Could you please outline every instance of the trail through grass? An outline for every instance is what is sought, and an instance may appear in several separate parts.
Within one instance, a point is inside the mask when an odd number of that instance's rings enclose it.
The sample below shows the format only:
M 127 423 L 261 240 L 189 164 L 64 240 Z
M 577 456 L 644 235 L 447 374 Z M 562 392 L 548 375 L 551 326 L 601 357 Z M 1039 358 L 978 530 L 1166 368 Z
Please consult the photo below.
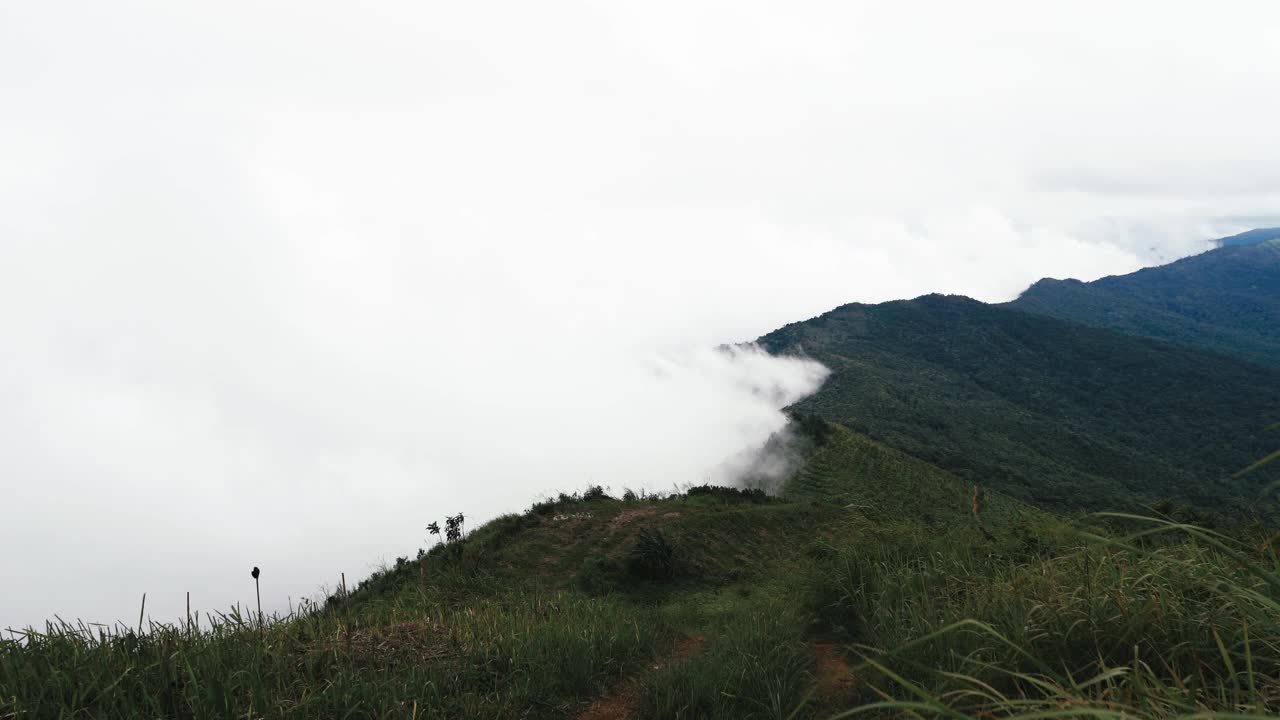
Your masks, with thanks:
M 829 426 L 784 500 L 724 489 L 696 488 L 678 496 L 613 499 L 598 489 L 537 504 L 524 514 L 502 516 L 461 538 L 375 573 L 351 592 L 262 624 L 234 611 L 207 622 L 106 630 L 59 624 L 0 640 L 0 718 L 565 718 L 608 709 L 612 717 L 761 719 L 853 717 L 1095 718 L 1260 717 L 1280 715 L 1280 561 L 1266 527 L 1243 524 L 1227 533 L 1129 515 L 1098 516 L 1074 523 L 990 492 L 835 426 Z

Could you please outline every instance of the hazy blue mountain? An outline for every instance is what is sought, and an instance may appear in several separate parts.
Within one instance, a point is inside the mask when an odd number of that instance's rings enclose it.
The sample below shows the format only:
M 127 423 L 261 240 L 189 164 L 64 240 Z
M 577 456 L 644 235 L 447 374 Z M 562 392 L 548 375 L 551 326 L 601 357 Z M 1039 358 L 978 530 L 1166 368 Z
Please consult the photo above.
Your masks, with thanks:
M 1280 238 L 1280 227 L 1272 227 L 1270 228 L 1260 228 L 1251 230 L 1235 235 L 1222 238 L 1217 241 L 1219 247 L 1225 246 L 1244 245 L 1248 245 L 1275 239 Z
M 1158 267 L 1147 268 L 1128 275 L 1107 277 L 1091 282 L 1045 279 L 1032 286 L 1008 306 L 1024 311 L 1229 354 L 1258 363 L 1280 367 L 1280 229 L 1271 228 L 1225 238 L 1220 248 Z

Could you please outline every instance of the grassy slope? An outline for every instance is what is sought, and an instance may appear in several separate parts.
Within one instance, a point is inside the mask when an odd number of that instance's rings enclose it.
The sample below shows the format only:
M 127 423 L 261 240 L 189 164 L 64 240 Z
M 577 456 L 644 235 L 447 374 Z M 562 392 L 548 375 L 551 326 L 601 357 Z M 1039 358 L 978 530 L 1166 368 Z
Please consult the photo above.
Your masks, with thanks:
M 802 351 L 831 367 L 833 374 L 821 391 L 797 404 L 799 410 L 833 419 L 968 479 L 1053 508 L 1119 508 L 1168 496 L 1204 509 L 1228 511 L 1253 501 L 1258 489 L 1278 474 L 1261 472 L 1239 481 L 1229 475 L 1272 449 L 1262 431 L 1280 409 L 1280 371 L 1221 356 L 984 304 L 961 297 L 926 296 L 909 301 L 845 306 L 805 322 L 791 324 L 760 339 L 771 352 Z
M 1023 311 L 1232 355 L 1256 363 L 1280 367 L 1280 238 L 1246 244 L 1233 244 L 1163 266 L 1144 269 L 1128 275 L 1107 277 L 1087 284 L 1076 280 L 1040 280 L 1007 306 Z
M 813 449 L 786 502 L 707 494 L 633 500 L 563 498 L 489 523 L 470 534 L 457 558 L 444 546 L 375 574 L 352 593 L 297 619 L 276 622 L 260 633 L 248 619 L 225 618 L 213 633 L 155 626 L 148 636 L 125 634 L 90 644 L 56 631 L 26 650 L 11 642 L 0 649 L 0 716 L 17 711 L 41 718 L 77 708 L 91 715 L 125 717 L 140 709 L 155 717 L 218 717 L 232 714 L 328 718 L 356 706 L 360 716 L 389 717 L 417 717 L 572 716 L 622 682 L 634 684 L 633 712 L 661 716 L 769 717 L 758 704 L 773 702 L 794 708 L 815 684 L 810 573 L 822 558 L 853 544 L 868 547 L 945 536 L 961 544 L 996 547 L 973 520 L 970 488 L 953 476 L 832 425 L 821 445 Z M 995 494 L 983 495 L 983 520 L 1000 543 L 1017 546 L 1051 522 L 1048 516 Z M 676 576 L 669 581 L 647 580 L 627 570 L 627 556 L 643 532 L 655 530 L 676 550 Z M 654 660 L 669 657 L 691 637 L 700 639 L 697 655 L 645 672 Z M 808 714 L 833 709 L 837 698 L 821 692 L 808 701 Z
M 1262 576 L 1250 575 L 1212 547 L 1157 544 L 1150 551 L 1082 550 L 1066 522 L 993 491 L 980 492 L 980 520 L 973 515 L 971 483 L 837 425 L 809 419 L 802 424 L 814 442 L 782 501 L 719 492 L 633 500 L 562 498 L 486 524 L 457 546 L 441 546 L 371 577 L 349 596 L 261 628 L 241 618 L 224 618 L 212 632 L 169 626 L 89 640 L 62 630 L 0 645 L 0 717 L 439 717 L 825 718 L 858 703 L 911 701 L 923 716 L 1013 717 L 1014 711 L 1101 708 L 1091 716 L 1168 717 L 1196 709 L 1280 711 L 1279 593 Z M 629 568 L 630 555 L 656 530 L 675 551 L 674 578 L 652 578 Z M 871 716 L 901 716 L 890 707 Z

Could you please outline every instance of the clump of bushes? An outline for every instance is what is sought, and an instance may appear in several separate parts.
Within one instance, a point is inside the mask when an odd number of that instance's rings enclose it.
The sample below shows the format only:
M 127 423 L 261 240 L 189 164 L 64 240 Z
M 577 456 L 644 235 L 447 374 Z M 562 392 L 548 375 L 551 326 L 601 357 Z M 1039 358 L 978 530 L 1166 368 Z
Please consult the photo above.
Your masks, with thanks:
M 643 529 L 639 534 L 636 540 L 626 552 L 626 568 L 632 576 L 647 580 L 668 580 L 675 576 L 677 559 L 675 548 L 670 544 L 659 530 Z
M 809 439 L 817 448 L 825 445 L 831 433 L 831 426 L 825 419 L 817 415 L 794 412 L 790 417 L 792 425 L 800 436 Z
M 710 497 L 722 499 L 728 501 L 744 501 L 752 503 L 766 503 L 774 500 L 762 488 L 738 488 L 705 484 L 704 485 L 689 487 L 686 492 L 687 497 Z
M 579 589 L 594 595 L 602 595 L 617 590 L 621 585 L 625 575 L 622 567 L 618 562 L 603 555 L 593 555 L 586 558 L 583 562 L 575 576 L 575 582 Z
M 582 492 L 581 499 L 584 501 L 591 501 L 612 499 L 601 485 L 592 485 Z

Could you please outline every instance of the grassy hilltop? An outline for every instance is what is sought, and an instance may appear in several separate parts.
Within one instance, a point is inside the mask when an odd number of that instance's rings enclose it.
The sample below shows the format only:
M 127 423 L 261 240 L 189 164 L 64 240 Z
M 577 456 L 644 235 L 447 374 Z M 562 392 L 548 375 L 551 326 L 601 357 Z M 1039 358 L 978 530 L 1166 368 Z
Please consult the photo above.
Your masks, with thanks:
M 1155 536 L 1123 545 L 1088 541 L 1087 528 L 982 487 L 837 425 L 807 416 L 797 423 L 805 440 L 804 462 L 781 496 L 704 486 L 675 496 L 611 497 L 595 488 L 496 519 L 459 540 L 404 559 L 323 605 L 260 625 L 252 617 L 220 616 L 211 631 L 180 624 L 88 637 L 65 625 L 0 645 L 0 717 L 779 718 L 826 718 L 859 707 L 872 716 L 1009 717 L 1044 710 L 1054 716 L 1088 707 L 1092 717 L 1170 717 L 1202 710 L 1264 714 L 1280 711 L 1280 570 L 1271 551 L 1250 555 L 1238 540 Z M 1148 527 L 1110 519 L 1109 537 Z
M 702 486 L 658 497 L 594 488 L 543 502 L 407 557 L 320 605 L 266 620 L 234 612 L 195 622 L 101 631 L 62 623 L 0 639 L 0 720 L 36 718 L 836 718 L 1247 718 L 1280 716 L 1280 559 L 1275 491 L 1280 488 L 1280 409 L 1280 241 L 1254 234 L 1180 263 L 1090 283 L 1044 281 L 1006 307 L 939 295 L 877 305 L 848 305 L 760 338 L 767 350 L 816 357 L 833 371 L 824 388 L 792 407 L 792 432 L 769 441 L 797 462 L 776 498 L 759 491 Z

